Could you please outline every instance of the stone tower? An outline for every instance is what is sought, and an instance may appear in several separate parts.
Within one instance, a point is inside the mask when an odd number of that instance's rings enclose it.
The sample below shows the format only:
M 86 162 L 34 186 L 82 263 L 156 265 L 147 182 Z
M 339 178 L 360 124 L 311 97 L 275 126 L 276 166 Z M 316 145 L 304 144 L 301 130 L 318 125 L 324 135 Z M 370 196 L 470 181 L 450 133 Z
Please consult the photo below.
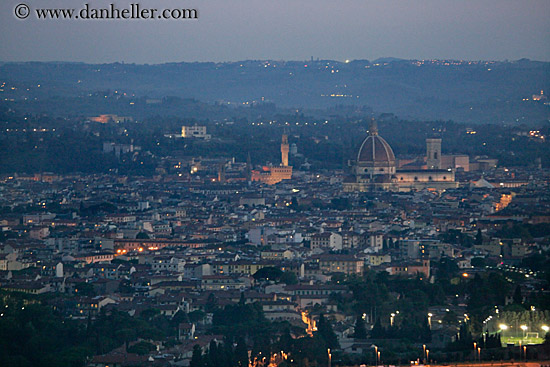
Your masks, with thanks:
M 288 160 L 289 148 L 288 139 L 286 134 L 283 134 L 282 136 L 281 151 L 282 158 L 281 165 L 284 166 L 288 166 L 289 161 Z
M 441 138 L 426 138 L 427 154 L 427 159 L 426 161 L 428 169 L 441 169 Z

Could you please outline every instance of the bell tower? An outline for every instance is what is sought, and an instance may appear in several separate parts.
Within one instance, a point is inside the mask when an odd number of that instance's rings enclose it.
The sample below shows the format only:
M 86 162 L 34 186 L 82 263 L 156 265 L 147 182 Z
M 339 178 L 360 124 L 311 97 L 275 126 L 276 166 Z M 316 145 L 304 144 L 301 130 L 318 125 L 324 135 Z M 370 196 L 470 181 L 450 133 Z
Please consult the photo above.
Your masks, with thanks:
M 427 154 L 427 159 L 426 161 L 428 169 L 441 169 L 441 138 L 426 138 Z
M 281 151 L 282 158 L 281 163 L 282 166 L 288 166 L 288 159 L 289 149 L 288 138 L 286 134 L 283 134 L 282 136 Z

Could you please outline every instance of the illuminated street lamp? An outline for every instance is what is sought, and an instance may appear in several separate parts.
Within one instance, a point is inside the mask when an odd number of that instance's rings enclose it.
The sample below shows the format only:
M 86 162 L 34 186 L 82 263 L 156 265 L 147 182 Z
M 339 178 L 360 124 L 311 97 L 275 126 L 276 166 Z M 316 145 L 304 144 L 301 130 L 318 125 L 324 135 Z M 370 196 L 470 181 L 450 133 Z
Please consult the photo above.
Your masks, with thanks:
M 477 348 L 478 354 L 478 359 L 481 363 L 481 348 L 479 347 Z
M 328 367 L 331 367 L 331 355 L 330 348 L 327 349 L 328 357 Z
M 528 329 L 527 325 L 521 325 L 520 328 L 522 329 L 523 333 L 523 339 L 525 339 L 525 333 Z
M 429 327 L 431 330 L 431 318 L 433 315 L 432 313 L 428 313 L 428 321 Z
M 427 345 L 423 344 L 423 358 L 425 361 L 426 357 L 426 346 Z
M 391 313 L 390 320 L 390 326 L 393 327 L 394 322 L 394 318 L 396 315 L 395 313 Z
M 426 363 L 429 364 L 429 349 L 427 349 L 426 352 Z

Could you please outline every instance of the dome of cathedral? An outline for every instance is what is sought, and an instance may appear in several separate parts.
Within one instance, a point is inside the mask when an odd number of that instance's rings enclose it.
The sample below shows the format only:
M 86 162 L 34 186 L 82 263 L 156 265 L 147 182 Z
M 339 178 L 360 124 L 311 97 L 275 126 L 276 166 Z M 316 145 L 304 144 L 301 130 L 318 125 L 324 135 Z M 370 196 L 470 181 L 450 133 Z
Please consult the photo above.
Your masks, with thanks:
M 388 143 L 383 138 L 378 135 L 376 130 L 373 130 L 369 136 L 364 140 L 359 150 L 357 158 L 358 163 L 378 165 L 395 165 L 395 157 L 392 149 Z

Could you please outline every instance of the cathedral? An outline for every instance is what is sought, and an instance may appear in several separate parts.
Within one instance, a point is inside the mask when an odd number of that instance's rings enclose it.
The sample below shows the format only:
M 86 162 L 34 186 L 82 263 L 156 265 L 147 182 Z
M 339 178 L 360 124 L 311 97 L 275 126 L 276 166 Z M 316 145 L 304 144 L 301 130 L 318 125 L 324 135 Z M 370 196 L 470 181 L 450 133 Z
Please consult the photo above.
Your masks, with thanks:
M 379 134 L 375 123 L 373 123 L 368 135 L 361 144 L 356 160 L 353 162 L 351 175 L 344 180 L 343 189 L 347 192 L 360 192 L 381 190 L 392 191 L 407 191 L 429 189 L 440 191 L 458 187 L 458 182 L 455 181 L 455 173 L 453 169 L 442 169 L 441 160 L 441 139 L 427 139 L 426 169 L 398 169 L 395 156 L 391 147 Z

